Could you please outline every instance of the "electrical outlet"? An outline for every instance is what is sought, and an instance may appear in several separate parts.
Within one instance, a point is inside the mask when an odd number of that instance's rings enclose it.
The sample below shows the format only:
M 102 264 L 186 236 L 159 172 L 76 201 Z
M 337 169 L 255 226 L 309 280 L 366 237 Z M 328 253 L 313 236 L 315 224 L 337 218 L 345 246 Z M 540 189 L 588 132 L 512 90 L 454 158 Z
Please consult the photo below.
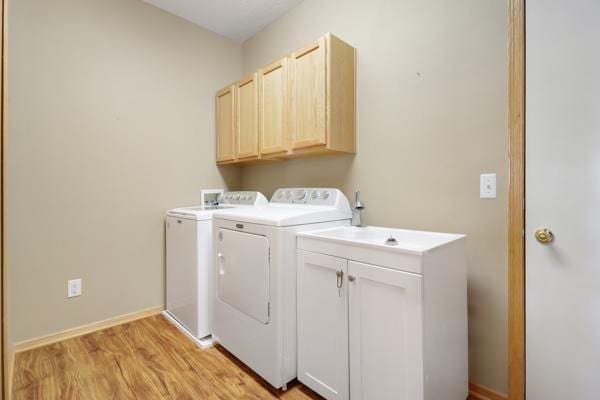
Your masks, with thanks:
M 480 174 L 480 198 L 485 199 L 489 199 L 496 198 L 496 189 L 497 183 L 496 174 Z
M 68 280 L 68 298 L 79 296 L 82 294 L 82 279 L 80 278 L 78 279 Z

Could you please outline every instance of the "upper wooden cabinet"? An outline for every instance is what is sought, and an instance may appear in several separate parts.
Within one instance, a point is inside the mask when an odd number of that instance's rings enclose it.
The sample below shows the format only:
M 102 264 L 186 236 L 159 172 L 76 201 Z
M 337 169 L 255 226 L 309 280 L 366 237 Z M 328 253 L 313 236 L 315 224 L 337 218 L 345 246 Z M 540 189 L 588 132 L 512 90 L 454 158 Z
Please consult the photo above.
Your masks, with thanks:
M 269 65 L 234 85 L 235 112 L 229 116 L 235 128 L 235 137 L 233 159 L 229 152 L 226 157 L 218 153 L 218 163 L 229 163 L 242 164 L 249 161 L 264 160 L 277 160 L 318 154 L 355 152 L 356 49 L 331 34 L 326 35 L 284 58 Z M 228 130 L 230 125 L 223 122 L 217 124 L 217 135 L 219 143 L 229 137 Z M 218 102 L 223 101 L 219 95 L 228 89 L 224 89 L 217 93 Z M 218 107 L 217 120 L 227 117 L 220 115 Z
M 259 157 L 258 139 L 258 90 L 257 73 L 255 73 L 235 84 L 236 92 L 236 124 L 236 160 L 253 160 Z
M 285 58 L 259 70 L 259 144 L 261 156 L 284 156 L 288 148 L 287 127 L 287 110 L 288 60 Z
M 326 99 L 327 95 L 326 76 L 326 41 L 324 37 L 291 55 L 290 60 L 290 86 L 289 108 L 291 149 L 295 150 L 315 146 L 326 145 Z
M 335 152 L 356 153 L 356 49 L 331 34 L 325 36 L 326 42 L 326 116 L 326 150 Z
M 217 163 L 233 162 L 235 159 L 235 121 L 234 117 L 235 113 L 235 90 L 233 85 L 230 85 L 217 92 L 216 99 L 216 133 Z

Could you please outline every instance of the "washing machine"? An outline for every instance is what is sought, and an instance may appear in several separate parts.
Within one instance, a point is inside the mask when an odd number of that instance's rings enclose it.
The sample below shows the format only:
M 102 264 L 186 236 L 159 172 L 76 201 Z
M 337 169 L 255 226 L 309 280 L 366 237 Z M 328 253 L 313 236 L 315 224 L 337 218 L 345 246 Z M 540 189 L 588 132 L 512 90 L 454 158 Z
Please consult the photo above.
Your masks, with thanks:
M 219 343 L 276 388 L 286 388 L 287 383 L 297 376 L 296 344 L 296 233 L 303 231 L 350 224 L 351 210 L 347 199 L 341 191 L 331 188 L 288 188 L 276 190 L 267 207 L 240 208 L 216 211 L 213 216 L 214 248 L 216 264 L 215 286 L 214 321 L 213 335 Z
M 239 208 L 250 208 L 268 205 L 268 201 L 260 192 L 241 192 L 228 192 L 220 195 L 218 204 L 207 206 L 185 207 L 168 210 L 166 220 L 166 316 L 174 322 L 194 339 L 200 339 L 212 335 L 212 314 L 214 294 L 214 272 L 212 219 L 215 212 L 221 210 Z

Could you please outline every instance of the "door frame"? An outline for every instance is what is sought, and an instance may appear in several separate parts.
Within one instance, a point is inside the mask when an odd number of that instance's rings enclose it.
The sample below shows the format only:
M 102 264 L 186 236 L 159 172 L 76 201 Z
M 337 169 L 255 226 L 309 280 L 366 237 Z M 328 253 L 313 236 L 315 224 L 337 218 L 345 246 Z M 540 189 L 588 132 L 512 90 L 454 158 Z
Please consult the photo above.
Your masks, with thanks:
M 508 281 L 509 373 L 509 400 L 525 400 L 525 249 L 525 4 L 526 0 L 508 0 L 509 66 L 509 215 L 508 242 Z
M 0 396 L 4 399 L 10 398 L 9 387 L 9 357 L 7 337 L 7 280 L 6 257 L 6 239 L 5 218 L 6 214 L 5 210 L 6 206 L 5 200 L 6 194 L 6 149 L 5 126 L 6 122 L 5 107 L 6 103 L 5 99 L 6 93 L 6 73 L 7 53 L 6 49 L 7 25 L 7 1 L 0 0 L 0 55 L 1 59 L 0 66 L 0 254 L 0 285 L 1 289 L 0 326 L 0 353 L 1 357 L 0 372 L 0 379 L 2 379 L 2 390 Z

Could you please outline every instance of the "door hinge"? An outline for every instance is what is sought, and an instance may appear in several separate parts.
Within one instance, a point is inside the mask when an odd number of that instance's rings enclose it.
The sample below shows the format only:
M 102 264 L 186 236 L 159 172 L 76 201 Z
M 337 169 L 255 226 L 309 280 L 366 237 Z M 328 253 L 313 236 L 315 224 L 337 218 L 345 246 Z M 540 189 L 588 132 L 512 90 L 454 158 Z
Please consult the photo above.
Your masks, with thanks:
M 269 247 L 268 254 L 268 261 L 270 265 L 271 262 L 271 250 Z
M 268 317 L 270 317 L 270 302 L 268 302 Z

